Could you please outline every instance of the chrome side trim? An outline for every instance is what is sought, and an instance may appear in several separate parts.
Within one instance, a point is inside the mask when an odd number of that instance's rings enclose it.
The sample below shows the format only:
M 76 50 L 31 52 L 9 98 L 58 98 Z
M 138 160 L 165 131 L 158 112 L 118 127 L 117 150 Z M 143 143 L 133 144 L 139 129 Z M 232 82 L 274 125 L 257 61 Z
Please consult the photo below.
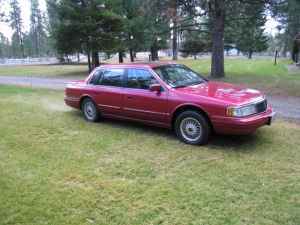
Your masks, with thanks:
M 100 104 L 98 104 L 99 107 L 103 107 L 115 109 L 121 109 L 121 107 L 108 105 Z
M 136 112 L 147 113 L 151 114 L 162 115 L 166 116 L 170 115 L 169 113 L 165 113 L 157 112 L 146 110 L 142 110 L 131 108 L 124 107 L 124 110 Z
M 80 100 L 80 98 L 75 97 L 65 96 L 64 99 L 68 101 L 76 101 L 76 102 Z
M 107 114 L 103 113 L 103 117 L 116 119 L 127 120 L 132 121 L 139 122 L 151 125 L 153 125 L 166 128 L 171 128 L 171 124 L 170 123 L 156 122 L 157 121 L 144 120 L 131 117 L 122 116 L 114 114 Z

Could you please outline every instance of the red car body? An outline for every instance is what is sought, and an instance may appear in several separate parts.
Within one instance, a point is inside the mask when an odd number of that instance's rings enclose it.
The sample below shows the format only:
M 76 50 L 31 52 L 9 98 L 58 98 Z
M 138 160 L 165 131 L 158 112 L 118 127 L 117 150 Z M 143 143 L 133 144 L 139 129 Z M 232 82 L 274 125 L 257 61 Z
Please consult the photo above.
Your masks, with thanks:
M 216 133 L 227 134 L 248 134 L 253 132 L 258 128 L 264 125 L 270 125 L 274 112 L 268 103 L 263 112 L 244 117 L 232 117 L 227 115 L 226 111 L 228 107 L 243 106 L 264 99 L 264 95 L 259 91 L 240 86 L 227 83 L 212 81 L 207 81 L 197 85 L 179 88 L 173 88 L 164 82 L 156 72 L 152 69 L 162 65 L 169 65 L 169 63 L 158 64 L 128 64 L 106 65 L 99 67 L 100 69 L 113 68 L 123 68 L 121 69 L 137 68 L 147 70 L 151 73 L 162 87 L 164 91 L 153 91 L 142 89 L 129 88 L 125 86 L 120 87 L 99 85 L 94 85 L 89 83 L 96 69 L 84 80 L 72 82 L 68 84 L 65 90 L 65 103 L 73 108 L 81 109 L 81 103 L 85 97 L 91 98 L 97 106 L 103 117 L 137 121 L 156 126 L 168 128 L 172 128 L 176 117 L 179 113 L 185 110 L 190 109 L 196 110 L 204 114 L 208 120 L 212 128 Z

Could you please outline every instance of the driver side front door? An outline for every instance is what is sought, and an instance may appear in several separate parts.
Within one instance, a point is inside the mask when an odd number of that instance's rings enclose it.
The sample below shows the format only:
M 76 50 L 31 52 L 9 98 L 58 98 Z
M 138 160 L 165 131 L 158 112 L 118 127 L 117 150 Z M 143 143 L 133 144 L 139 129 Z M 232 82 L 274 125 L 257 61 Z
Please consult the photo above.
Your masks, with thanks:
M 145 69 L 139 69 L 131 68 L 127 70 L 127 76 L 125 76 L 124 99 L 124 106 L 123 111 L 125 116 L 143 121 L 147 121 L 156 123 L 160 124 L 164 124 L 168 115 L 168 92 L 162 89 L 160 92 L 154 92 L 149 90 L 150 85 L 158 82 L 149 70 Z

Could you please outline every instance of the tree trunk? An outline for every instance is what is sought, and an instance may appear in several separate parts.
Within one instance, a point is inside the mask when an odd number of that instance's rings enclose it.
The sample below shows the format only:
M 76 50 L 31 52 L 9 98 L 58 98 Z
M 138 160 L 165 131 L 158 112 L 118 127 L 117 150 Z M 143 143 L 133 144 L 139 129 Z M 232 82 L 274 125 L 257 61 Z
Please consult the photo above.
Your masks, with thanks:
M 37 32 L 35 28 L 34 32 L 33 36 L 34 34 L 33 40 L 34 38 L 33 44 L 34 42 L 35 56 L 38 57 L 39 57 L 40 52 L 39 47 L 39 37 Z
M 21 49 L 22 58 L 25 58 L 25 54 L 24 47 L 23 40 L 22 37 L 20 41 L 21 41 L 20 45 Z
M 248 59 L 252 59 L 253 51 L 251 49 L 248 53 Z
M 80 63 L 80 53 L 77 53 L 77 63 Z
M 173 60 L 177 60 L 178 58 L 178 30 L 177 25 L 178 27 L 177 18 L 177 14 L 178 0 L 174 0 L 174 7 L 173 11 L 174 9 L 173 20 L 173 31 L 172 48 L 173 56 Z
M 292 60 L 296 63 L 298 63 L 298 57 L 300 50 L 300 46 L 299 48 L 296 41 L 294 41 L 292 52 Z
M 213 0 L 213 1 L 210 7 L 213 22 L 212 41 L 212 57 L 211 72 L 211 76 L 215 78 L 220 78 L 225 76 L 224 67 L 224 38 L 225 8 L 225 4 L 224 0 Z
M 87 52 L 88 64 L 89 72 L 93 71 L 92 70 L 92 68 L 90 56 L 90 51 Z
M 288 47 L 288 43 L 285 42 L 283 48 L 282 52 L 282 56 L 286 58 L 287 56 Z
M 133 62 L 134 62 L 134 54 L 132 49 L 129 49 L 130 55 L 130 61 Z
M 295 58 L 294 62 L 297 64 L 299 61 L 299 53 L 295 53 Z
M 156 47 L 154 46 L 152 46 L 151 49 L 151 60 L 154 61 L 158 60 L 158 51 Z
M 19 46 L 20 44 L 21 56 L 23 58 L 25 58 L 24 46 L 23 39 L 23 34 L 21 30 L 21 25 L 19 22 L 16 27 L 17 31 L 16 30 L 18 42 Z
M 120 51 L 118 52 L 119 62 L 119 63 L 123 63 L 123 53 L 124 52 Z
M 277 65 L 277 60 L 278 54 L 278 50 L 276 50 L 275 53 L 274 65 Z
M 93 68 L 95 68 L 99 66 L 100 65 L 99 56 L 99 55 L 98 51 L 93 51 L 92 54 L 92 58 Z
M 284 39 L 283 54 L 282 52 L 283 56 L 283 57 L 287 58 L 288 56 L 287 52 L 288 53 L 291 49 L 290 48 L 290 38 L 287 37 L 287 35 L 285 35 Z

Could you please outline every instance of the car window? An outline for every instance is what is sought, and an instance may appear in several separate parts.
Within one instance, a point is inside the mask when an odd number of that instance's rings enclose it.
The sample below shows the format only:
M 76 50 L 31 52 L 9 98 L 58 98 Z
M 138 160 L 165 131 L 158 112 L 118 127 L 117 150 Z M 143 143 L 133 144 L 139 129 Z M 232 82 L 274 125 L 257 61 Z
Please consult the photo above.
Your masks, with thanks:
M 122 86 L 123 81 L 122 83 L 124 73 L 124 69 L 120 69 L 116 68 L 117 69 L 107 69 L 103 71 L 99 80 L 97 83 L 100 85 L 113 86 L 118 86 L 118 87 Z
M 96 85 L 98 82 L 101 76 L 103 71 L 102 70 L 99 70 L 95 71 L 92 77 L 93 78 L 91 78 L 89 83 L 92 84 Z
M 158 83 L 156 79 L 154 77 L 149 71 L 142 69 L 128 69 L 127 82 L 127 86 L 128 88 L 145 89 L 149 89 L 150 85 Z

